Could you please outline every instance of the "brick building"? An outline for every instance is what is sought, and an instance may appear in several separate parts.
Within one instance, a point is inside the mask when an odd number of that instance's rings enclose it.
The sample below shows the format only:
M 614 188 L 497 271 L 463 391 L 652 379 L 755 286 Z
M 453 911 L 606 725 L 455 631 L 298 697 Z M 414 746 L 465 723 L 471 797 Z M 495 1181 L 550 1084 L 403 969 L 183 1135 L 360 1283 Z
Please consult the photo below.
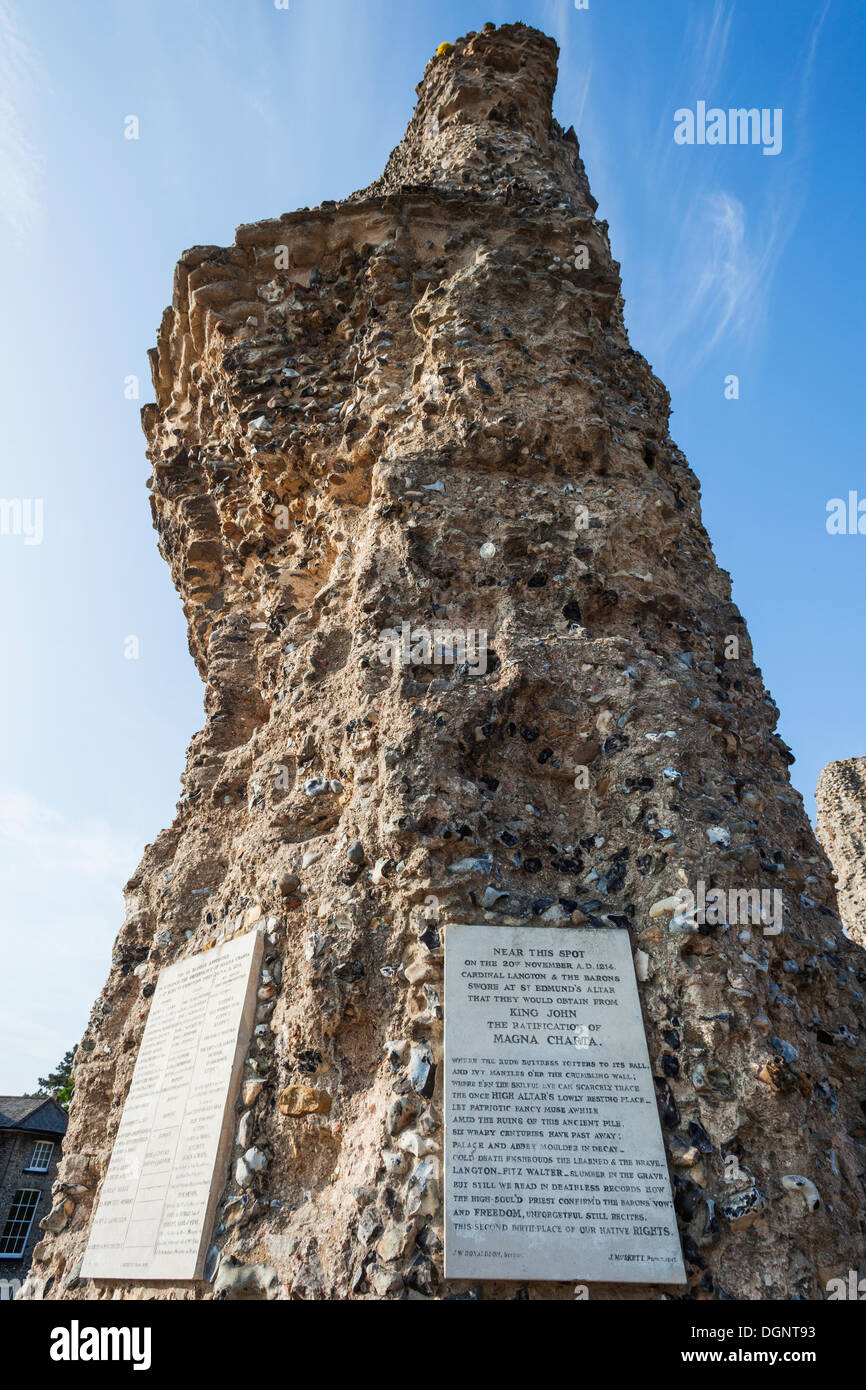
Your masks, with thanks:
M 42 1096 L 0 1097 L 0 1298 L 8 1298 L 18 1282 L 23 1282 L 29 1269 L 34 1248 L 41 1236 L 39 1221 L 51 1211 L 51 1186 L 56 1176 L 62 1141 L 67 1125 L 67 1114 L 53 1098 Z

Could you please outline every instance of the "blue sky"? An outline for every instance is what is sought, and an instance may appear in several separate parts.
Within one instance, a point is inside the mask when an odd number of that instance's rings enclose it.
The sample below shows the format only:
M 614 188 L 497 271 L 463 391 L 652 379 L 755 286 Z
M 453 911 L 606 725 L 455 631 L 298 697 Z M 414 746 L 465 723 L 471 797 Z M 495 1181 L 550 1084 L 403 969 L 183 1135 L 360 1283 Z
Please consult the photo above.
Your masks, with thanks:
M 522 19 L 553 34 L 562 49 L 555 115 L 576 127 L 591 183 L 622 270 L 629 334 L 672 392 L 672 431 L 702 483 L 705 523 L 751 631 L 764 678 L 782 710 L 781 731 L 798 758 L 791 775 L 810 803 L 818 771 L 830 759 L 866 753 L 862 600 L 866 537 L 826 534 L 827 499 L 866 489 L 858 409 L 864 360 L 862 92 L 866 21 L 855 0 L 658 0 L 606 0 L 475 4 L 409 0 L 269 0 L 0 0 L 0 222 L 6 327 L 1 343 L 0 499 L 42 499 L 44 539 L 0 534 L 3 759 L 0 763 L 0 1091 L 28 1090 L 81 1034 L 123 916 L 121 888 L 145 846 L 172 819 L 187 742 L 202 721 L 202 688 L 188 653 L 182 612 L 151 530 L 139 405 L 152 397 L 147 361 L 179 254 L 194 243 L 232 243 L 235 225 L 347 194 L 377 177 L 413 110 L 415 85 L 436 45 L 484 24 Z M 783 108 L 783 149 L 775 158 L 752 146 L 676 146 L 673 111 L 702 100 L 711 105 Z M 726 375 L 740 377 L 740 399 L 724 399 Z M 140 139 L 124 139 L 126 116 L 139 117 Z M 125 398 L 128 376 L 140 377 L 141 400 Z M 138 660 L 123 657 L 127 637 L 139 639 Z

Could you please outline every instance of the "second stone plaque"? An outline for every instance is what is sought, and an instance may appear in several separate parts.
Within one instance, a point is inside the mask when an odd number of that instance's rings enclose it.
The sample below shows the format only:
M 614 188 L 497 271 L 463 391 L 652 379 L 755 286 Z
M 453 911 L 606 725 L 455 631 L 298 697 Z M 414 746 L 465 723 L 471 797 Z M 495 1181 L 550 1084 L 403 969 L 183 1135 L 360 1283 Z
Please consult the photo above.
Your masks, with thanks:
M 685 1275 L 627 930 L 501 927 L 451 924 L 447 927 L 445 1026 L 446 1083 L 446 1277 L 684 1284 Z

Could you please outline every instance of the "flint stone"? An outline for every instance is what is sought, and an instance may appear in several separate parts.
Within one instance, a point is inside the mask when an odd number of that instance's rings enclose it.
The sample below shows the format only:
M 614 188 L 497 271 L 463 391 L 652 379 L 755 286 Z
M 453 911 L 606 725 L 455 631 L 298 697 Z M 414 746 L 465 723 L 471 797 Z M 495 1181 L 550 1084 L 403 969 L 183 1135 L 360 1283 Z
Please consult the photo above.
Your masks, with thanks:
M 302 1085 L 292 1085 L 283 1090 L 279 1099 L 279 1112 L 285 1116 L 299 1116 L 307 1114 L 329 1114 L 333 1100 L 329 1093 L 319 1089 Z

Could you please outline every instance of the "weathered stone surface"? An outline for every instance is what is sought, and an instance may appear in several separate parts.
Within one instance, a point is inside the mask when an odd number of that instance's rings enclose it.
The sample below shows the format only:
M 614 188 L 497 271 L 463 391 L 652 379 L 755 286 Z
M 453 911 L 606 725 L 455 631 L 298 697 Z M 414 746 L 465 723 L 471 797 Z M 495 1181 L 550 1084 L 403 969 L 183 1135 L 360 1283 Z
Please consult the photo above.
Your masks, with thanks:
M 264 1265 L 246 1265 L 230 1257 L 220 1264 L 213 1287 L 213 1297 L 220 1301 L 253 1300 L 268 1301 L 277 1295 L 278 1286 L 276 1270 Z
M 297 1116 L 309 1114 L 328 1114 L 331 1108 L 331 1096 L 326 1092 L 308 1086 L 294 1085 L 284 1089 L 280 1096 L 279 1103 L 280 1113 L 287 1116 Z
M 675 1177 L 687 1182 L 677 1207 L 692 1296 L 822 1298 L 825 1279 L 857 1268 L 862 1251 L 864 953 L 841 930 L 828 868 L 787 774 L 790 760 L 740 616 L 701 522 L 698 482 L 668 431 L 669 395 L 625 335 L 618 271 L 573 136 L 551 118 L 557 47 L 537 31 L 509 24 L 465 37 L 428 64 L 415 114 L 381 181 L 345 200 L 239 228 L 232 247 L 196 246 L 182 256 L 151 360 L 157 401 L 144 409 L 154 523 L 188 620 L 190 648 L 205 685 L 206 726 L 192 740 L 176 821 L 152 843 L 130 883 L 110 975 L 79 1047 L 64 1167 L 83 1159 L 97 1173 L 110 1152 L 158 970 L 185 951 L 227 938 L 260 908 L 273 995 L 260 1001 L 247 1074 L 261 1080 L 250 1144 L 268 1157 L 243 1220 L 216 1230 L 224 1283 L 195 1285 L 195 1297 L 230 1296 L 232 1261 L 269 1272 L 253 1288 L 279 1298 L 515 1297 L 515 1285 L 488 1281 L 469 1289 L 441 1279 L 442 945 L 450 922 L 581 922 L 626 930 L 636 954 L 651 1066 Z M 726 890 L 780 890 L 782 930 L 649 910 L 698 880 Z M 99 1296 L 91 1281 L 66 1290 L 93 1215 L 93 1185 L 39 1267 L 53 1298 Z M 470 631 L 469 660 L 401 664 L 402 625 Z M 278 1096 L 312 1079 L 333 1097 L 329 1115 L 287 1125 Z M 375 1251 L 379 1235 L 412 1220 L 420 1223 L 415 1245 L 387 1264 Z M 659 1297 L 659 1290 L 596 1284 L 592 1297 Z M 784 1177 L 812 1181 L 822 1200 L 814 1212 Z M 397 633 L 397 659 L 383 665 L 380 633 Z M 537 1296 L 573 1297 L 570 1285 L 539 1285 Z
M 75 1209 L 75 1204 L 70 1198 L 62 1198 L 55 1204 L 49 1214 L 39 1222 L 40 1229 L 51 1234 L 57 1234 L 65 1228 Z
M 828 764 L 820 773 L 816 794 L 818 813 L 817 825 L 819 838 L 834 868 L 840 913 L 848 934 L 862 946 L 866 944 L 866 757 L 841 760 Z

